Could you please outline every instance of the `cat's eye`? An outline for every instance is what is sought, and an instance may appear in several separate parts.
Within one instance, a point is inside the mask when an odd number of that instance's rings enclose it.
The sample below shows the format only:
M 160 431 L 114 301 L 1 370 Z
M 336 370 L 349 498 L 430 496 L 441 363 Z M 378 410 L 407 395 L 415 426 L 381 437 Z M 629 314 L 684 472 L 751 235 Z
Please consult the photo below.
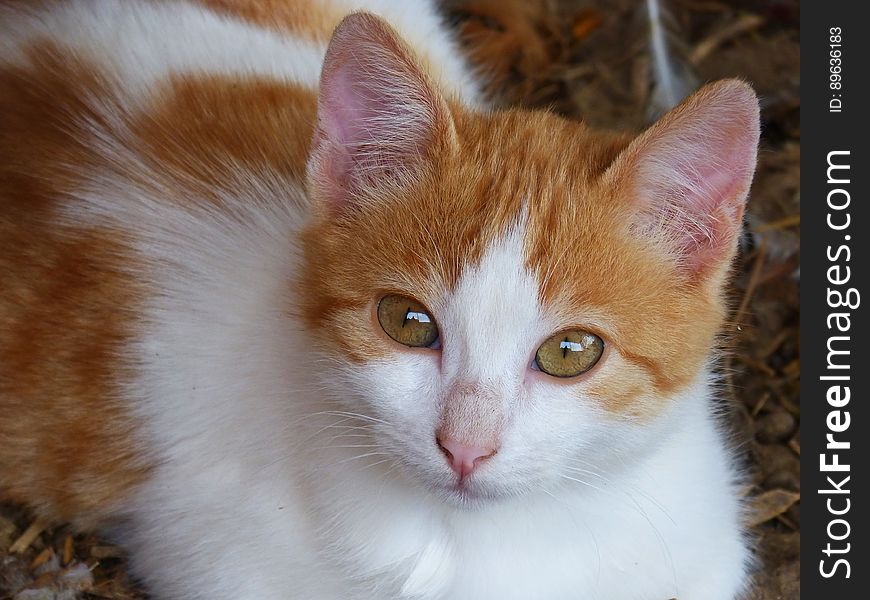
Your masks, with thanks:
M 602 356 L 604 348 L 604 343 L 597 335 L 581 330 L 570 330 L 556 334 L 545 341 L 537 350 L 535 360 L 537 367 L 543 372 L 555 377 L 572 377 L 580 375 L 592 368 Z
M 393 340 L 410 347 L 431 347 L 437 342 L 439 333 L 436 323 L 429 310 L 419 302 L 411 298 L 399 295 L 387 295 L 380 300 L 377 310 L 378 319 L 382 328 Z

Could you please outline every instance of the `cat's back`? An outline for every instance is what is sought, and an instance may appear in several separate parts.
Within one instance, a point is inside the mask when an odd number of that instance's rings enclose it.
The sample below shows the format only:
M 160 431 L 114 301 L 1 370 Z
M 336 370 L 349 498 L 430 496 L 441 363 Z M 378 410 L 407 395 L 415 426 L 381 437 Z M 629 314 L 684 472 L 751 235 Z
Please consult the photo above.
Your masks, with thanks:
M 0 1 L 0 415 L 0 496 L 41 507 L 45 515 L 64 518 L 98 516 L 148 473 L 150 466 L 135 434 L 141 425 L 130 409 L 129 389 L 139 367 L 131 351 L 145 327 L 143 313 L 152 298 L 163 294 L 148 266 L 163 261 L 185 262 L 213 275 L 223 257 L 215 231 L 232 230 L 228 216 L 254 204 L 274 203 L 268 219 L 277 230 L 303 197 L 302 183 L 316 107 L 316 90 L 322 62 L 332 29 L 345 14 L 360 8 L 386 15 L 425 58 L 434 76 L 464 86 L 469 80 L 429 2 L 266 0 L 205 0 L 198 2 L 147 0 Z M 224 238 L 223 244 L 239 256 L 244 240 Z M 216 214 L 224 215 L 211 231 L 203 223 Z
M 198 200 L 215 198 L 216 190 L 230 191 L 251 170 L 254 177 L 276 173 L 301 183 L 314 121 L 320 71 L 332 30 L 346 14 L 362 9 L 382 16 L 398 30 L 442 88 L 470 103 L 477 102 L 477 88 L 429 0 L 394 2 L 385 0 L 42 0 L 35 2 L 0 0 L 0 127 L 1 211 L 12 211 L 24 203 L 28 212 L 73 200 L 70 190 L 97 192 L 94 188 L 112 179 L 163 201 L 181 188 L 190 188 Z M 43 203 L 25 199 L 22 191 L 46 186 L 54 188 L 40 193 Z M 131 194 L 116 190 L 114 204 L 128 202 Z
M 4 0 L 0 2 L 0 65 L 5 69 L 13 65 L 39 68 L 38 54 L 53 48 L 63 55 L 66 62 L 85 62 L 121 83 L 130 96 L 150 96 L 158 85 L 167 78 L 184 74 L 264 77 L 316 88 L 325 51 L 333 30 L 345 15 L 364 10 L 383 18 L 397 30 L 441 86 L 460 94 L 468 101 L 476 100 L 475 84 L 431 0 L 411 0 L 400 2 L 389 0 L 41 0 L 36 1 Z

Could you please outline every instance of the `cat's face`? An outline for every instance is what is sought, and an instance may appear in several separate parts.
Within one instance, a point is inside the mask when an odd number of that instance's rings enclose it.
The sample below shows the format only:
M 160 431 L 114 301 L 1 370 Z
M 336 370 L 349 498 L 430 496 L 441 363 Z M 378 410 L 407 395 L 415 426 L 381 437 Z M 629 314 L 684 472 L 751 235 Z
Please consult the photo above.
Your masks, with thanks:
M 443 101 L 388 29 L 373 19 L 356 15 L 340 26 L 327 57 L 308 181 L 316 210 L 306 234 L 302 296 L 305 317 L 328 367 L 320 375 L 343 410 L 364 415 L 374 452 L 443 498 L 466 504 L 564 485 L 600 485 L 601 472 L 649 441 L 650 423 L 692 385 L 708 355 L 723 312 L 721 289 L 733 252 L 754 163 L 758 133 L 756 101 L 749 87 L 733 81 L 706 88 L 637 139 L 601 134 L 550 115 L 515 112 L 481 115 Z

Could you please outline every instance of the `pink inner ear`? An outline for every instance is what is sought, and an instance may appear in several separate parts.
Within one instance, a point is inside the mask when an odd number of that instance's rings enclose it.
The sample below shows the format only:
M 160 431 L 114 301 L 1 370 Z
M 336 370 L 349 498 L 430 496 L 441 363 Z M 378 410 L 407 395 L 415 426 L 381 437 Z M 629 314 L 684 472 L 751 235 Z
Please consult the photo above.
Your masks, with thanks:
M 637 140 L 629 173 L 642 206 L 639 228 L 646 235 L 657 238 L 671 248 L 683 269 L 693 276 L 698 276 L 730 256 L 742 224 L 744 206 L 754 170 L 759 131 L 757 102 L 750 88 L 741 82 L 722 82 L 702 89 Z
M 359 105 L 360 98 L 355 97 L 352 80 L 345 76 L 342 69 L 335 73 L 328 83 L 324 81 L 324 86 L 328 85 L 328 89 L 321 89 L 318 130 L 314 145 L 325 144 L 322 168 L 325 176 L 338 189 L 347 189 L 348 182 L 353 166 L 354 150 L 359 147 L 360 129 L 358 123 L 364 122 L 367 116 L 364 108 Z
M 317 123 L 308 173 L 316 195 L 339 210 L 357 200 L 362 192 L 406 180 L 425 157 L 435 135 L 441 100 L 399 41 L 383 22 L 369 15 L 357 14 L 347 17 L 338 27 L 328 50 L 321 80 Z

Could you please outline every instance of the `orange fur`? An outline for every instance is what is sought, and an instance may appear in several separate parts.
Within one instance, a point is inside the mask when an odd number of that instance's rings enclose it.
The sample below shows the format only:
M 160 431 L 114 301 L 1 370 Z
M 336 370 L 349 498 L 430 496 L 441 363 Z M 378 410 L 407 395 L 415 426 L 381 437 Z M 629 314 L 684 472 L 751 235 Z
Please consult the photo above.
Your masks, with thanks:
M 104 91 L 99 77 L 85 66 L 63 57 L 59 50 L 44 46 L 31 52 L 37 67 L 27 73 L 11 67 L 0 71 L 0 288 L 0 465 L 0 496 L 35 506 L 43 516 L 89 524 L 120 502 L 129 487 L 145 476 L 148 466 L 133 436 L 137 424 L 117 402 L 126 367 L 119 357 L 130 337 L 141 291 L 127 270 L 135 260 L 115 232 L 51 225 L 64 193 L 75 186 L 79 170 L 95 165 L 97 159 L 69 126 L 68 117 L 88 112 L 82 96 Z
M 133 124 L 133 130 L 142 143 L 146 157 L 160 167 L 158 171 L 173 179 L 173 185 L 188 187 L 200 197 L 213 197 L 215 192 L 232 186 L 235 173 L 228 165 L 237 165 L 256 173 L 273 172 L 301 182 L 303 178 L 316 110 L 316 96 L 313 91 L 289 84 L 251 78 L 241 81 L 227 77 L 203 76 L 177 76 L 164 87 L 154 110 L 144 115 Z
M 689 384 L 698 374 L 724 317 L 723 285 L 736 246 L 733 232 L 714 242 L 718 254 L 694 274 L 685 272 L 664 241 L 633 227 L 643 213 L 633 178 L 637 159 L 653 137 L 683 117 L 682 123 L 721 94 L 729 94 L 733 102 L 755 102 L 736 92 L 740 84 L 725 82 L 707 87 L 640 138 L 644 145 L 631 144 L 631 136 L 594 131 L 550 114 L 515 110 L 482 115 L 452 104 L 450 116 L 436 118 L 439 131 L 421 150 L 426 159 L 409 188 L 397 191 L 387 186 L 362 192 L 355 203 L 368 206 L 339 216 L 321 215 L 306 232 L 305 315 L 310 326 L 331 332 L 329 339 L 356 360 L 363 361 L 385 353 L 366 328 L 359 328 L 375 296 L 386 291 L 409 295 L 426 303 L 440 289 L 451 290 L 464 267 L 478 263 L 483 252 L 527 213 L 526 251 L 527 267 L 541 281 L 541 303 L 560 317 L 565 326 L 592 329 L 619 351 L 619 368 L 602 369 L 591 391 L 612 411 L 638 415 L 655 414 L 668 396 Z M 438 107 L 440 98 L 424 84 L 417 91 L 433 96 L 422 103 Z M 410 63 L 406 77 L 412 79 L 425 68 Z M 379 42 L 404 56 L 402 43 Z M 740 222 L 738 215 L 719 215 L 721 223 Z M 740 203 L 747 189 L 728 192 Z M 389 31 L 378 31 L 378 38 L 393 36 Z M 378 193 L 390 195 L 388 203 L 378 199 Z M 752 127 L 736 135 L 752 136 Z
M 311 2 L 296 0 L 196 0 L 200 3 L 217 12 L 233 16 L 260 26 L 314 40 L 324 42 L 328 41 L 333 30 L 344 15 L 343 11 L 334 8 L 323 2 Z
M 122 232 L 53 225 L 66 192 L 75 189 L 83 174 L 111 168 L 87 143 L 89 132 L 75 129 L 71 124 L 101 117 L 92 110 L 85 97 L 114 98 L 100 72 L 46 43 L 29 49 L 32 68 L 5 67 L 0 73 L 0 287 L 0 440 L 0 498 L 32 505 L 45 518 L 92 526 L 110 514 L 149 470 L 147 454 L 136 440 L 137 421 L 117 402 L 129 368 L 121 359 L 136 326 L 138 305 L 146 291 L 130 274 L 137 261 Z M 315 92 L 269 81 L 223 79 L 218 77 L 179 77 L 167 82 L 154 111 L 129 124 L 145 161 L 156 166 L 180 192 L 174 199 L 211 198 L 233 177 L 227 166 L 231 161 L 255 171 L 270 170 L 302 181 L 316 106 Z
M 361 361 L 385 352 L 379 342 L 371 340 L 371 332 L 358 326 L 366 310 L 386 282 L 393 282 L 390 290 L 425 300 L 432 292 L 428 260 L 433 260 L 441 282 L 449 291 L 466 265 L 478 262 L 484 250 L 517 220 L 525 204 L 528 210 L 527 264 L 543 283 L 541 301 L 562 315 L 566 325 L 583 325 L 589 313 L 608 315 L 610 323 L 603 335 L 630 363 L 617 376 L 598 387 L 612 410 L 628 410 L 639 393 L 651 386 L 663 395 L 687 384 L 696 374 L 723 316 L 723 301 L 711 291 L 703 294 L 684 284 L 668 260 L 626 233 L 632 201 L 621 189 L 608 189 L 601 185 L 603 173 L 628 141 L 627 136 L 599 133 L 549 114 L 510 111 L 486 115 L 467 113 L 455 106 L 453 112 L 458 143 L 446 152 L 433 153 L 433 175 L 395 201 L 333 221 L 325 218 L 314 224 L 304 237 L 311 267 L 305 272 L 306 314 L 311 326 L 336 331 L 344 351 Z M 434 260 L 436 245 L 445 260 Z

